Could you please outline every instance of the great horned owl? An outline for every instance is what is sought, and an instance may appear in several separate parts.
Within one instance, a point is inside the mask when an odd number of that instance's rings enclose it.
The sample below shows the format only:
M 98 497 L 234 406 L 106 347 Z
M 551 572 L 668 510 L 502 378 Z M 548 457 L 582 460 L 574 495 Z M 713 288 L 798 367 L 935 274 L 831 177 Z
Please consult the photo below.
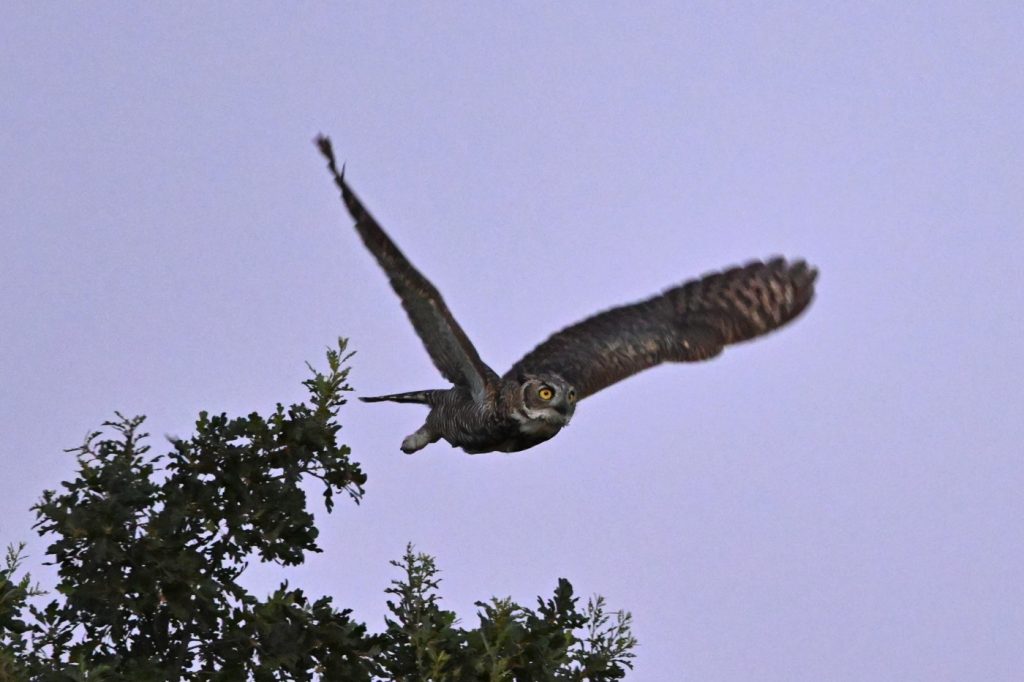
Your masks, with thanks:
M 364 207 L 338 171 L 330 140 L 322 135 L 316 140 L 365 245 L 383 268 L 435 366 L 454 387 L 361 398 L 365 402 L 387 401 L 425 404 L 431 409 L 423 426 L 403 440 L 401 449 L 409 455 L 441 439 L 470 453 L 522 451 L 551 438 L 570 422 L 578 401 L 622 379 L 663 362 L 703 361 L 719 354 L 726 345 L 748 340 L 778 328 L 799 315 L 812 300 L 817 272 L 800 259 L 791 263 L 781 258 L 747 264 L 684 283 L 647 300 L 606 310 L 557 332 L 525 356 L 501 377 L 485 364 L 449 310 L 436 288 L 409 262 Z

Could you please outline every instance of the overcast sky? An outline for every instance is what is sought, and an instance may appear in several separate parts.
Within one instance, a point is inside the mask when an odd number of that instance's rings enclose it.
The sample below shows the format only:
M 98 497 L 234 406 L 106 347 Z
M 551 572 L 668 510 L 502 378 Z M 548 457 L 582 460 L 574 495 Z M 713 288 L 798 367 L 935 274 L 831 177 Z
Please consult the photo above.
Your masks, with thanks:
M 383 627 L 384 590 L 407 540 L 439 558 L 444 604 L 473 624 L 475 600 L 504 594 L 529 605 L 567 576 L 583 597 L 596 592 L 633 613 L 640 644 L 634 680 L 1017 680 L 1024 669 L 1024 418 L 1022 226 L 1024 219 L 1024 14 L 1019 3 L 555 3 L 301 3 L 297 4 L 4 3 L 0 18 L 0 542 L 33 538 L 29 508 L 42 490 L 72 476 L 74 459 L 63 452 L 117 411 L 146 414 L 158 449 L 165 434 L 187 435 L 199 409 L 240 414 L 302 399 L 307 359 L 323 367 L 323 350 L 343 334 L 357 351 L 351 381 L 363 395 L 443 386 L 383 276 L 356 236 L 311 140 L 318 131 L 330 134 L 356 190 L 412 261 L 434 281 L 487 362 L 500 372 L 554 330 L 602 308 L 639 299 L 703 272 L 774 254 L 807 258 L 821 269 L 817 299 L 806 315 L 782 331 L 703 364 L 654 369 L 584 401 L 567 431 L 518 455 L 468 456 L 440 442 L 409 458 L 397 448 L 425 417 L 420 406 L 352 403 L 342 409 L 343 437 L 370 476 L 365 502 L 320 515 L 324 551 L 298 570 L 254 570 L 251 585 L 265 594 L 284 577 L 355 611 L 373 630 Z M 30 567 L 44 561 L 42 542 L 32 540 Z

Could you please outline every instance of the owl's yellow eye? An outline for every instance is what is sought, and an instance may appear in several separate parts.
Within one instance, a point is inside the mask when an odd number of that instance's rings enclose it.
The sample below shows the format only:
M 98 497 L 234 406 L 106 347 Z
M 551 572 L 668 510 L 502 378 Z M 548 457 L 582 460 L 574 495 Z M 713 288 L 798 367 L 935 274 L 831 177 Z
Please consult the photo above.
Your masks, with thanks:
M 569 402 L 571 403 L 575 402 L 576 398 L 576 394 L 574 390 L 571 388 L 568 392 L 567 397 Z
M 554 395 L 554 391 L 550 388 L 546 386 L 541 388 L 538 392 L 538 396 L 544 401 L 548 401 L 552 399 Z

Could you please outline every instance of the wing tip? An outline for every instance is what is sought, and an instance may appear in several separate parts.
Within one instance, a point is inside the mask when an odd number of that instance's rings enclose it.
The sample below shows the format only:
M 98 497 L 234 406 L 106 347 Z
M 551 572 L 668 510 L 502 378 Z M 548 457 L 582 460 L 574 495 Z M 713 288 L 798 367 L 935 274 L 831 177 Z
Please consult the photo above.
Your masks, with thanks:
M 780 255 L 774 255 L 763 261 L 754 260 L 748 263 L 744 268 L 753 270 L 766 268 L 785 277 L 797 291 L 806 293 L 808 300 L 813 296 L 814 286 L 820 273 L 815 266 L 811 265 L 803 258 L 788 259 Z
M 344 180 L 344 175 L 345 167 L 343 163 L 340 172 L 338 169 L 332 143 L 329 137 L 319 132 L 313 140 L 322 155 L 326 158 L 328 168 L 334 177 L 336 182 L 345 194 L 348 192 L 347 184 Z
M 367 212 L 345 180 L 345 167 L 343 163 L 339 171 L 330 136 L 319 133 L 314 137 L 314 142 L 322 155 L 326 158 L 328 168 L 341 192 L 343 201 L 351 215 L 357 222 L 363 220 L 367 217 Z
M 314 142 L 322 155 L 327 159 L 329 168 L 332 172 L 337 173 L 336 161 L 330 137 L 322 133 L 318 133 L 314 138 Z

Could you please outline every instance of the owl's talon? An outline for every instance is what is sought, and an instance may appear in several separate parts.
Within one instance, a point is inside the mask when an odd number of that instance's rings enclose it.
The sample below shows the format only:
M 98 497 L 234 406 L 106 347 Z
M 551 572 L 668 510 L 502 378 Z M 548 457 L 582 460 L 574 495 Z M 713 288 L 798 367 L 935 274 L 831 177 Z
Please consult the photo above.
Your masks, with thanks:
M 439 440 L 439 436 L 430 431 L 426 425 L 425 425 L 405 438 L 401 445 L 401 449 L 405 454 L 410 455 L 425 447 L 430 444 Z

